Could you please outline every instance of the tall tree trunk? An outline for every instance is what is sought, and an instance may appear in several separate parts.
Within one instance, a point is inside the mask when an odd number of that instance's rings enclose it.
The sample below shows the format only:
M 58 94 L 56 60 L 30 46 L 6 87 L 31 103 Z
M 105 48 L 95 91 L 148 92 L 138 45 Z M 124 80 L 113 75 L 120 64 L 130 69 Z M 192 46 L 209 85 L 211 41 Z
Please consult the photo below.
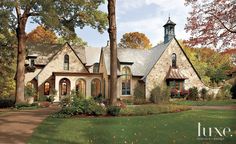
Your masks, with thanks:
M 28 19 L 23 17 L 18 21 L 18 25 L 16 30 L 18 42 L 17 60 L 16 78 L 16 103 L 21 103 L 25 102 L 24 95 L 24 91 L 25 83 L 24 85 L 25 73 L 25 50 L 26 44 L 25 46 L 26 41 L 26 37 L 25 28 L 27 20 Z
M 110 81 L 110 104 L 113 105 L 116 103 L 117 97 L 117 46 L 116 29 L 116 13 L 115 15 L 116 0 L 108 0 L 108 11 L 109 27 L 108 31 L 110 40 L 110 53 L 111 51 L 110 58 L 110 76 L 111 74 Z

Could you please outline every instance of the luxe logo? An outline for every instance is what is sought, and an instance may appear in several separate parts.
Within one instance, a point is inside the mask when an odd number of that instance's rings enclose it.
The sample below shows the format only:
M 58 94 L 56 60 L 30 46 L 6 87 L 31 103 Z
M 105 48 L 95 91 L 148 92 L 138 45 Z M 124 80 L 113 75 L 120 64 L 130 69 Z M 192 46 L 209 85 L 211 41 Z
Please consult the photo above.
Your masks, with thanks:
M 225 136 L 226 137 L 232 137 L 233 135 L 231 133 L 231 129 L 228 127 L 222 128 L 221 126 L 220 128 L 214 127 L 206 127 L 202 126 L 200 122 L 198 122 L 198 140 L 200 136 L 201 138 L 199 139 L 204 140 L 208 140 L 212 139 L 217 140 L 223 140 Z

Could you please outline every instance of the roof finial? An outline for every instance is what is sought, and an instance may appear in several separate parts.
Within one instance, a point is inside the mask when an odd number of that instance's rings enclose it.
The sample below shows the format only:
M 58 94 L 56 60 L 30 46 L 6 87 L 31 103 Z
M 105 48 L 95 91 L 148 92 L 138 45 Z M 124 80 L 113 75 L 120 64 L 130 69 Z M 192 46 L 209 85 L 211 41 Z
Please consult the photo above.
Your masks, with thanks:
M 170 19 L 170 12 L 169 14 L 169 21 Z

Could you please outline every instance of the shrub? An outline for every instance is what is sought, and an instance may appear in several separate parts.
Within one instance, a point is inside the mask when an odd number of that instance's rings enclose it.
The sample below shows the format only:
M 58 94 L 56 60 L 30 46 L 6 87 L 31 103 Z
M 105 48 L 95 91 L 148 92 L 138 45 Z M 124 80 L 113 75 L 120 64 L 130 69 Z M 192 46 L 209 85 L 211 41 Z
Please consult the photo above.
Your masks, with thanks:
M 171 92 L 170 94 L 170 89 L 166 86 L 165 86 L 161 88 L 158 86 L 154 88 L 151 92 L 151 94 L 150 101 L 154 103 L 164 103 L 169 101 L 169 99 Z
M 13 107 L 14 105 L 14 100 L 9 98 L 0 98 L 0 108 L 4 108 Z
M 197 100 L 198 96 L 198 91 L 197 87 L 191 87 L 193 88 L 189 88 L 189 94 L 187 98 L 189 100 Z
M 49 107 L 50 106 L 50 102 L 46 101 L 42 102 L 40 102 L 39 105 L 41 107 Z
M 236 77 L 235 79 L 230 90 L 232 95 L 232 98 L 235 99 L 236 99 Z
M 224 100 L 231 99 L 232 98 L 231 89 L 232 86 L 229 84 L 225 84 L 227 85 L 222 86 L 218 92 L 216 96 L 216 99 L 219 100 Z
M 206 88 L 202 88 L 200 92 L 201 96 L 202 99 L 206 100 L 207 98 L 207 94 L 208 92 Z
M 61 99 L 60 104 L 62 106 L 70 106 L 72 102 L 71 96 L 69 96 L 71 95 L 67 96 Z
M 104 102 L 104 98 L 101 93 L 97 96 L 93 97 L 94 101 L 99 103 L 103 103 Z
M 40 102 L 47 101 L 47 96 L 43 95 L 40 95 L 38 101 Z
M 109 106 L 107 109 L 107 114 L 114 116 L 115 116 L 119 115 L 121 108 L 118 106 Z
M 36 91 L 32 86 L 28 85 L 26 86 L 25 87 L 25 91 L 24 92 L 25 98 L 34 97 L 36 95 Z
M 145 89 L 143 84 L 139 83 L 138 83 L 135 88 L 134 91 L 134 104 L 142 104 L 146 103 L 145 94 Z

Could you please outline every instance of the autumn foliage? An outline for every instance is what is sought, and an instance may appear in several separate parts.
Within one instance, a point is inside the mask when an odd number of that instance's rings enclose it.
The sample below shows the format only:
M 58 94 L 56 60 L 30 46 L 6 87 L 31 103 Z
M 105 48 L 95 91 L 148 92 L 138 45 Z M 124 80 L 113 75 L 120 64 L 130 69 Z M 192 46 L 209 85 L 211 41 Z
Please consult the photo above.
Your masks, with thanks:
M 190 15 L 187 19 L 188 21 L 185 28 L 187 32 L 190 32 L 191 36 L 192 36 L 188 42 L 188 45 L 191 46 L 201 45 L 203 47 L 213 47 L 217 49 L 222 49 L 235 47 L 236 45 L 236 1 L 234 0 L 186 0 L 186 5 L 192 7 L 192 12 L 191 10 Z
M 46 29 L 47 28 L 41 27 L 43 26 L 39 26 L 37 27 L 27 35 L 27 42 L 34 43 L 49 44 L 51 44 L 56 43 L 57 37 L 54 32 L 51 31 Z
M 151 45 L 150 41 L 145 34 L 137 32 L 131 32 L 129 33 L 125 33 L 122 37 L 119 44 L 119 47 L 126 48 L 131 48 L 142 49 L 146 49 L 151 48 L 152 45 Z

